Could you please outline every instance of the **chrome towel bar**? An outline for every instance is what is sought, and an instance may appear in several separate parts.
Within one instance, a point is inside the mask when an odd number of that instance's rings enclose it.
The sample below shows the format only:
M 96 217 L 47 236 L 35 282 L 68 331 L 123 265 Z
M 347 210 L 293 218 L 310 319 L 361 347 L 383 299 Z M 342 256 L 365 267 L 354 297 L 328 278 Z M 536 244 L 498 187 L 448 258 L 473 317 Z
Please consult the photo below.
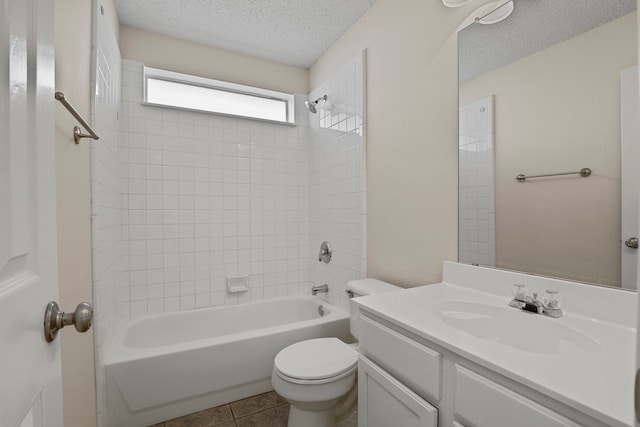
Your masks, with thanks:
M 524 174 L 520 174 L 515 177 L 518 182 L 525 182 L 526 179 L 544 177 L 567 175 L 579 174 L 582 177 L 589 177 L 592 172 L 590 168 L 583 168 L 578 171 L 567 172 L 561 173 L 546 174 L 536 175 L 525 176 Z
M 74 140 L 76 144 L 79 144 L 79 140 L 82 138 L 91 138 L 95 140 L 99 139 L 98 135 L 94 131 L 89 125 L 80 115 L 75 109 L 66 99 L 64 93 L 60 92 L 55 92 L 55 99 L 59 101 L 74 117 L 86 130 L 89 134 L 84 134 L 78 126 L 74 126 L 73 132 L 74 136 Z

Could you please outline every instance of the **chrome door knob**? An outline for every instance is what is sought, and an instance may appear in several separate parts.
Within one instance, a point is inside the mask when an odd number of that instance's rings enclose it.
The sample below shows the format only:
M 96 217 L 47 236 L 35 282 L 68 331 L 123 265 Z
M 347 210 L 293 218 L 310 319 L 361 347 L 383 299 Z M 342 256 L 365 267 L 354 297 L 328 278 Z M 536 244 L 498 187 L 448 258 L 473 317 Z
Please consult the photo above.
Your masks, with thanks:
M 73 313 L 67 313 L 60 311 L 58 304 L 54 301 L 50 301 L 45 311 L 44 326 L 44 331 L 46 342 L 52 342 L 57 337 L 57 333 L 60 329 L 73 324 L 78 332 L 85 332 L 90 329 L 92 324 L 93 312 L 93 308 L 90 303 L 84 302 L 79 304 Z
M 625 245 L 630 248 L 635 249 L 639 248 L 638 247 L 638 238 L 636 237 L 631 237 L 626 240 L 625 241 Z

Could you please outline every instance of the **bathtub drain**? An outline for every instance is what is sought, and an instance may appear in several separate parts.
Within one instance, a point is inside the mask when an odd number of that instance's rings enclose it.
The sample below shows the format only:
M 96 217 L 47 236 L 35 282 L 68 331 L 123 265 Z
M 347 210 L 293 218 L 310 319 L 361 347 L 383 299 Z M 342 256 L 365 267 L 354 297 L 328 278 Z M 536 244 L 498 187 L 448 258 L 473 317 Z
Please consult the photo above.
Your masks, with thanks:
M 318 312 L 321 317 L 324 316 L 325 312 L 324 307 L 321 305 L 319 305 L 318 308 Z

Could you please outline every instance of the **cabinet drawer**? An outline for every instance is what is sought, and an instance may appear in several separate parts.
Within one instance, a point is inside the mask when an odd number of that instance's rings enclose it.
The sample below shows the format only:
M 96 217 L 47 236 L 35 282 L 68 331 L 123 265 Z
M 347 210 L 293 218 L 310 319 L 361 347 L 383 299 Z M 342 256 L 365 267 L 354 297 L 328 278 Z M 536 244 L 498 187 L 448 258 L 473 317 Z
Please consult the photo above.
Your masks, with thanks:
M 513 391 L 461 366 L 455 365 L 455 397 L 454 404 L 456 416 L 460 416 L 477 427 L 510 427 L 514 426 L 523 427 L 579 427 L 579 425 L 567 419 L 553 411 Z
M 437 400 L 441 399 L 441 354 L 371 319 L 360 316 L 360 351 L 389 372 L 421 396 L 428 395 Z
M 364 356 L 360 356 L 358 367 L 359 372 L 358 379 L 358 425 L 369 427 L 388 427 L 392 426 L 413 427 L 438 427 L 438 410 L 391 376 Z

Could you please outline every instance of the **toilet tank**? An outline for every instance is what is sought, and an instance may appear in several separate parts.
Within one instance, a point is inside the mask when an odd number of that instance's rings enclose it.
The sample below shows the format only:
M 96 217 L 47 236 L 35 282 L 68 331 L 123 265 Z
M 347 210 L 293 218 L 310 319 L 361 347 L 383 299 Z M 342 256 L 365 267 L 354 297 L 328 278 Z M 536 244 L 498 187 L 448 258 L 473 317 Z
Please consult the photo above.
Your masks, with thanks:
M 367 278 L 347 282 L 347 291 L 351 298 L 396 291 L 404 289 L 400 287 L 377 279 Z M 357 320 L 359 316 L 359 308 L 351 301 L 350 308 L 350 330 L 352 335 L 359 340 L 359 330 Z

